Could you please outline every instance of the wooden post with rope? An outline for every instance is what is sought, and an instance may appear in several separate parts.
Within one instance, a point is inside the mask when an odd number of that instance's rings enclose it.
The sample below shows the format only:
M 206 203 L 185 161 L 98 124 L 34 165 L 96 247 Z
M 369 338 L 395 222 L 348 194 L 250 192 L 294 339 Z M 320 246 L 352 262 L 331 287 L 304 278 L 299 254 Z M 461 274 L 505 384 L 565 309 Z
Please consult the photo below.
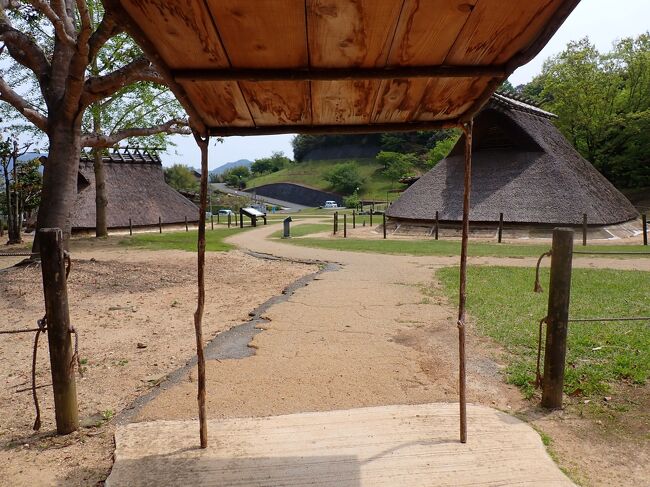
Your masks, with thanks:
M 467 439 L 466 389 L 465 338 L 466 303 L 467 260 L 469 232 L 469 220 L 471 185 L 472 141 L 473 121 L 471 120 L 462 126 L 465 138 L 464 190 L 463 205 L 463 215 L 461 249 L 460 272 L 459 295 L 459 305 L 457 326 L 459 334 L 459 394 L 460 416 L 460 439 L 461 443 L 466 443 Z
M 201 151 L 201 175 L 199 221 L 198 225 L 197 262 L 197 274 L 198 292 L 197 307 L 194 318 L 196 340 L 198 375 L 198 389 L 197 398 L 199 410 L 200 436 L 200 448 L 207 448 L 208 440 L 206 406 L 206 384 L 205 361 L 202 332 L 202 321 L 204 309 L 205 297 L 205 244 L 206 222 L 204 216 L 206 214 L 208 186 L 208 156 L 209 136 L 202 137 L 195 131 L 194 136 Z
M 551 409 L 557 409 L 562 407 L 565 360 L 570 297 L 573 245 L 574 233 L 572 229 L 566 228 L 556 228 L 553 232 L 548 308 L 546 320 L 547 325 L 542 396 L 542 406 Z
M 66 260 L 65 256 L 62 230 L 57 228 L 48 228 L 39 230 L 39 245 L 45 302 L 47 330 L 51 368 L 57 433 L 64 435 L 76 431 L 79 427 L 78 410 L 74 369 L 74 350 L 71 337 L 66 275 Z

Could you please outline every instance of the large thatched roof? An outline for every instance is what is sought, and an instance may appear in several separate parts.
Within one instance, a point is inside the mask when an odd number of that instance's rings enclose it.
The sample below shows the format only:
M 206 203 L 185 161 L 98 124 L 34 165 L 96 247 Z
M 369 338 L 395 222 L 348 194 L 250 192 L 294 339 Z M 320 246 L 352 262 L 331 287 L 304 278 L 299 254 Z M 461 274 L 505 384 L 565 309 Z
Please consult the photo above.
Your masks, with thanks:
M 199 214 L 197 206 L 165 183 L 161 162 L 157 155 L 142 151 L 119 151 L 103 157 L 108 200 L 107 215 L 108 228 L 128 227 L 130 217 L 134 226 L 157 225 L 159 216 L 164 224 L 181 223 L 187 218 L 189 222 L 197 222 Z M 95 208 L 95 177 L 92 159 L 83 155 L 80 160 L 78 180 L 78 193 L 71 216 L 72 228 L 77 230 L 95 228 L 96 213 Z
M 629 201 L 586 160 L 579 154 L 554 126 L 551 120 L 554 115 L 516 99 L 497 94 L 475 120 L 473 146 L 472 190 L 470 220 L 476 222 L 498 222 L 501 211 L 506 222 L 553 224 L 581 224 L 585 212 L 588 216 L 588 223 L 594 225 L 607 225 L 627 221 L 638 217 L 638 213 Z M 462 217 L 464 140 L 460 139 L 448 156 L 403 193 L 387 212 L 389 218 L 420 221 L 433 221 L 437 210 L 441 221 L 460 221 Z

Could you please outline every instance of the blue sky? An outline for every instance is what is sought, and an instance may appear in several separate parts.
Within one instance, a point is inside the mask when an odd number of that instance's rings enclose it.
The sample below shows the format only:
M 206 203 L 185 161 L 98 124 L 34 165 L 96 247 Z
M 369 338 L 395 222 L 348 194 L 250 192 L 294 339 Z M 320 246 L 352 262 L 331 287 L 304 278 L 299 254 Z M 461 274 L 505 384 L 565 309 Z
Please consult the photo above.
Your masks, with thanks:
M 544 60 L 562 51 L 568 42 L 588 36 L 600 51 L 608 51 L 615 40 L 640 34 L 650 29 L 650 0 L 624 0 L 620 2 L 613 2 L 609 0 L 582 0 L 574 11 L 539 55 L 529 63 L 515 71 L 509 79 L 515 86 L 529 81 L 540 72 Z M 275 151 L 283 151 L 292 158 L 291 140 L 292 135 L 279 135 L 275 136 L 237 137 L 226 138 L 223 144 L 211 143 L 209 163 L 211 169 L 228 162 L 240 159 L 255 159 L 269 155 Z M 199 166 L 199 152 L 192 137 L 177 137 L 173 140 L 178 145 L 162 156 L 165 164 L 181 163 Z

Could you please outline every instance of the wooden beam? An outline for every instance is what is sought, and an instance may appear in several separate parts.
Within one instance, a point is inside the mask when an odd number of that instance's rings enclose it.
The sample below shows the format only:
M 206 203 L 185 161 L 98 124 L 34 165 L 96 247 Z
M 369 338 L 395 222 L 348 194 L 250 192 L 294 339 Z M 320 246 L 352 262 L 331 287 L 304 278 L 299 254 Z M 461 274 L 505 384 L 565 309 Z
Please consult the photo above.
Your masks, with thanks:
M 175 70 L 171 72 L 175 82 L 192 81 L 325 81 L 348 80 L 365 80 L 376 79 L 383 80 L 413 78 L 490 77 L 502 77 L 507 75 L 506 66 L 496 65 L 473 65 L 459 66 L 438 65 L 434 66 L 408 66 L 377 68 L 333 68 L 319 69 L 315 68 L 295 69 L 239 69 L 235 68 L 219 69 L 191 69 Z
M 455 119 L 451 120 L 420 122 L 392 123 L 386 123 L 351 125 L 288 125 L 268 126 L 246 127 L 209 127 L 209 134 L 212 136 L 239 136 L 262 135 L 289 134 L 297 133 L 302 134 L 362 134 L 375 133 L 420 131 L 439 130 L 458 127 L 460 123 Z

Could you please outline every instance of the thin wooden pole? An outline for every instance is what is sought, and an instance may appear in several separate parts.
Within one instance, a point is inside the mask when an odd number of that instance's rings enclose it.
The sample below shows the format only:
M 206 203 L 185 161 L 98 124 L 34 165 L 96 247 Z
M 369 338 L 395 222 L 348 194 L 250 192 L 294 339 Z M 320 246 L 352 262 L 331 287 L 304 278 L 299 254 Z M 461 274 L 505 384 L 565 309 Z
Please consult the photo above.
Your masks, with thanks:
M 213 214 L 211 214 L 210 217 L 211 226 L 211 230 L 214 230 L 214 221 Z
M 387 237 L 386 222 L 386 218 L 385 211 L 382 215 L 383 221 L 383 239 L 386 239 Z
M 202 333 L 202 322 L 205 298 L 205 216 L 207 203 L 208 183 L 208 156 L 209 136 L 203 138 L 195 132 L 194 137 L 201 151 L 201 177 L 200 200 L 200 209 L 198 229 L 197 255 L 197 278 L 198 290 L 197 307 L 194 318 L 197 354 L 198 376 L 198 391 L 197 398 L 199 410 L 200 438 L 200 448 L 207 448 L 208 440 L 206 405 L 206 389 L 205 362 Z
M 132 220 L 133 219 L 129 218 L 129 233 L 131 237 L 133 235 Z
M 337 224 L 338 212 L 335 212 L 333 216 L 333 234 L 336 235 L 337 231 Z
M 39 246 L 42 263 L 42 272 L 48 337 L 57 432 L 63 435 L 76 431 L 79 427 L 75 377 L 74 372 L 74 351 L 71 338 L 66 275 L 63 234 L 61 229 L 40 229 L 39 234 Z
M 546 319 L 547 329 L 545 351 L 543 388 L 542 393 L 542 406 L 546 408 L 555 409 L 562 407 L 567 331 L 569 311 L 572 264 L 573 241 L 574 235 L 573 230 L 566 228 L 557 228 L 553 231 L 552 254 L 549 291 L 548 310 Z
M 459 301 L 458 319 L 457 323 L 459 335 L 459 394 L 460 416 L 460 439 L 461 443 L 466 443 L 467 439 L 466 391 L 465 335 L 466 306 L 467 288 L 466 290 L 467 275 L 467 262 L 469 231 L 469 220 L 471 185 L 472 147 L 473 120 L 462 126 L 465 137 L 465 156 L 464 181 L 463 214 L 460 268 Z
M 498 231 L 498 243 L 500 243 L 502 242 L 503 224 L 503 213 L 500 213 Z
M 435 216 L 435 240 L 438 240 L 439 238 L 439 213 L 440 212 L 436 211 Z
M 582 245 L 585 246 L 587 245 L 587 215 L 585 212 L 583 215 L 583 226 L 582 224 L 583 241 Z
M 372 228 L 373 222 L 373 213 L 374 208 L 371 207 L 370 212 L 370 225 Z
M 228 228 L 231 228 L 231 219 L 232 221 L 231 213 L 229 213 L 228 216 Z
M 353 210 L 352 215 L 352 226 L 354 230 L 356 227 L 356 212 L 357 211 Z
M 647 222 L 647 218 L 646 213 L 642 214 L 642 221 L 643 241 L 643 245 L 646 246 L 648 245 L 648 235 Z
M 162 219 L 159 215 L 159 233 L 162 234 Z
M 344 238 L 347 238 L 347 214 L 344 214 L 343 217 L 344 221 L 343 224 L 344 234 Z
M 188 232 L 189 231 L 188 222 L 187 216 L 185 216 L 185 224 L 186 232 Z

